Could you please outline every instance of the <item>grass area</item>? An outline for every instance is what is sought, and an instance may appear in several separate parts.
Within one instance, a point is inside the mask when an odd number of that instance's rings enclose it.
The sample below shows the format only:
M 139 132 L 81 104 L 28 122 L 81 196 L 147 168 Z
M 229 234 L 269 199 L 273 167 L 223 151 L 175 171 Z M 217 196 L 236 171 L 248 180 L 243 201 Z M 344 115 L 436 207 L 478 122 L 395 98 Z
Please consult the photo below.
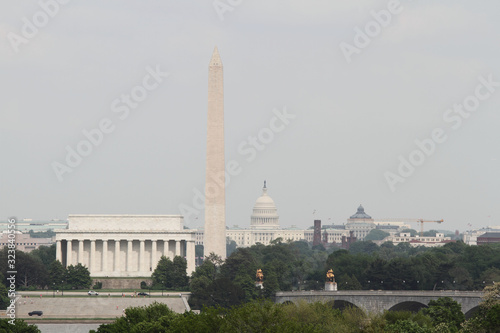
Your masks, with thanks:
M 91 277 L 92 280 L 113 280 L 149 280 L 149 281 L 151 280 L 151 276 L 147 277 L 118 277 L 120 278 L 114 277 Z
M 101 297 L 120 298 L 124 297 L 130 298 L 130 294 L 125 294 L 124 296 L 120 295 L 112 295 L 108 296 L 107 294 L 99 294 L 98 296 L 82 295 L 63 295 L 65 296 L 59 295 L 51 296 L 45 295 L 44 298 L 83 298 L 94 297 L 98 297 L 103 298 Z M 137 298 L 147 297 L 158 298 L 179 298 L 179 295 L 153 295 L 151 296 L 134 296 Z M 31 297 L 34 298 L 36 297 Z
M 120 292 L 120 293 L 147 292 L 147 293 L 152 292 L 160 292 L 161 294 L 162 289 L 139 289 L 141 288 L 133 289 L 94 289 L 88 288 L 90 289 L 82 289 L 78 290 L 74 289 L 70 290 L 68 289 L 64 289 L 64 292 L 79 292 L 86 293 L 90 290 L 93 290 L 99 293 Z M 53 289 L 41 289 L 37 290 L 19 290 L 19 292 L 30 292 L 34 293 L 41 292 L 53 292 Z M 163 293 L 185 293 L 190 291 L 184 290 L 171 290 L 163 289 Z M 59 289 L 59 294 L 63 290 Z
M 31 317 L 27 318 L 19 318 L 28 321 L 107 321 L 111 322 L 115 320 L 115 317 L 99 318 L 34 318 Z

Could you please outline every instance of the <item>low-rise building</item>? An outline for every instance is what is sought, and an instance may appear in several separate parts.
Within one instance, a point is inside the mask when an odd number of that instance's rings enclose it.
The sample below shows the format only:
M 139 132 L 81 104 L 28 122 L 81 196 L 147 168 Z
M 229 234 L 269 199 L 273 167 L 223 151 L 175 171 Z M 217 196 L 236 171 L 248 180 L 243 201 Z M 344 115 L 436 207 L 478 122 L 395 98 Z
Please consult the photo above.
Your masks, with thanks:
M 41 246 L 50 246 L 55 243 L 54 238 L 38 238 L 32 237 L 27 233 L 25 234 L 19 231 L 14 232 L 15 238 L 9 237 L 9 234 L 7 230 L 3 230 L 1 234 L 0 241 L 0 247 L 9 246 L 9 239 L 13 239 L 12 243 L 16 244 L 16 249 L 20 251 L 26 252 L 30 252 L 37 249 Z
M 500 226 L 488 226 L 488 227 L 476 230 L 469 230 L 463 233 L 463 240 L 465 244 L 470 245 L 478 245 L 477 238 L 489 232 L 500 232 Z
M 477 237 L 477 245 L 483 245 L 495 243 L 500 243 L 500 232 L 487 232 Z
M 413 247 L 423 246 L 428 247 L 439 247 L 451 242 L 456 242 L 449 237 L 445 237 L 443 233 L 438 233 L 434 236 L 411 236 L 410 233 L 403 232 L 395 235 L 388 236 L 381 241 L 375 242 L 381 244 L 385 242 L 391 242 L 395 245 L 402 243 L 409 243 Z

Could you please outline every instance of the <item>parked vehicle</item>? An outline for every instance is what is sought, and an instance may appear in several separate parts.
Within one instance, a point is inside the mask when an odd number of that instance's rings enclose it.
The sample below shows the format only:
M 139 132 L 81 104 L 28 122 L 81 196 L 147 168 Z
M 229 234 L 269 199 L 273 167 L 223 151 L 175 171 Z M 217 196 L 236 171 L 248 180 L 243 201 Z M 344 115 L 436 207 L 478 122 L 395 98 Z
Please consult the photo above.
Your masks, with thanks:
M 43 315 L 43 311 L 31 311 L 33 312 L 29 312 L 28 315 L 31 316 L 36 315 L 41 316 Z
M 88 295 L 92 296 L 93 295 L 97 296 L 98 294 L 98 292 L 91 290 L 89 292 L 88 290 Z

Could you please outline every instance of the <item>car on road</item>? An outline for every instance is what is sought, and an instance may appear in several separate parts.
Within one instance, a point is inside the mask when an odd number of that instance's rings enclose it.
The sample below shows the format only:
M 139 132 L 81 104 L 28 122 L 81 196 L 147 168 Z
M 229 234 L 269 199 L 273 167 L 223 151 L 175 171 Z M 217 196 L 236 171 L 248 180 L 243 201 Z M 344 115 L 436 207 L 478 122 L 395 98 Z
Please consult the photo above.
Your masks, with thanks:
M 92 296 L 93 295 L 97 296 L 98 294 L 98 292 L 91 290 L 89 292 L 88 290 L 88 295 Z
M 144 292 L 140 292 L 136 295 L 141 296 L 149 296 L 149 294 Z
M 29 312 L 28 315 L 31 316 L 36 315 L 40 316 L 43 315 L 43 311 L 31 311 L 33 312 Z

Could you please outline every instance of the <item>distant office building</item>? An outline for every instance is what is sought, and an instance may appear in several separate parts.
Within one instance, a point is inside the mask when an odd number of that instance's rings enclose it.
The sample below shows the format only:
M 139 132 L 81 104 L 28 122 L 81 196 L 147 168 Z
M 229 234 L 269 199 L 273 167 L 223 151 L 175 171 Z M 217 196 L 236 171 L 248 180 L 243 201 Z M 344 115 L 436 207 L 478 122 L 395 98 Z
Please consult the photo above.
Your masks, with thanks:
M 325 225 L 321 226 L 320 235 L 320 243 L 325 246 L 326 245 L 336 245 L 340 246 L 344 237 L 351 237 L 351 232 L 345 228 L 345 225 Z M 314 229 L 308 229 L 304 231 L 304 237 L 307 242 L 314 242 Z
M 489 232 L 491 232 L 496 233 L 494 232 L 500 233 L 500 226 L 488 226 L 488 227 L 477 230 L 470 230 L 463 233 L 463 240 L 465 244 L 470 245 L 478 245 L 478 240 L 477 242 L 478 237 L 479 237 Z
M 483 245 L 495 243 L 500 243 L 500 232 L 487 232 L 477 237 L 477 245 Z
M 36 238 L 32 237 L 28 234 L 24 234 L 19 231 L 15 233 L 14 243 L 16 246 L 16 250 L 24 252 L 30 252 L 37 249 L 41 246 L 51 246 L 55 241 L 51 238 Z M 8 231 L 4 230 L 1 234 L 0 239 L 0 246 L 3 247 L 13 243 L 9 243 L 9 235 Z
M 407 229 L 412 229 L 411 225 L 404 221 L 397 221 L 397 219 L 375 219 L 374 222 L 377 228 L 378 229 L 383 230 L 389 232 L 393 230 L 401 231 Z
M 31 230 L 35 232 L 44 232 L 50 230 L 57 230 L 66 229 L 68 225 L 68 220 L 52 220 L 48 221 L 44 220 L 20 219 L 15 222 L 16 230 L 26 234 Z M 9 221 L 0 221 L 0 231 L 8 230 Z
M 421 237 L 417 235 L 412 237 L 410 233 L 403 232 L 398 234 L 389 236 L 380 241 L 375 242 L 381 244 L 385 242 L 391 242 L 395 245 L 402 243 L 409 243 L 413 247 L 423 246 L 428 247 L 439 247 L 451 242 L 456 242 L 449 237 L 445 237 L 443 233 L 438 233 L 434 236 L 423 236 Z

